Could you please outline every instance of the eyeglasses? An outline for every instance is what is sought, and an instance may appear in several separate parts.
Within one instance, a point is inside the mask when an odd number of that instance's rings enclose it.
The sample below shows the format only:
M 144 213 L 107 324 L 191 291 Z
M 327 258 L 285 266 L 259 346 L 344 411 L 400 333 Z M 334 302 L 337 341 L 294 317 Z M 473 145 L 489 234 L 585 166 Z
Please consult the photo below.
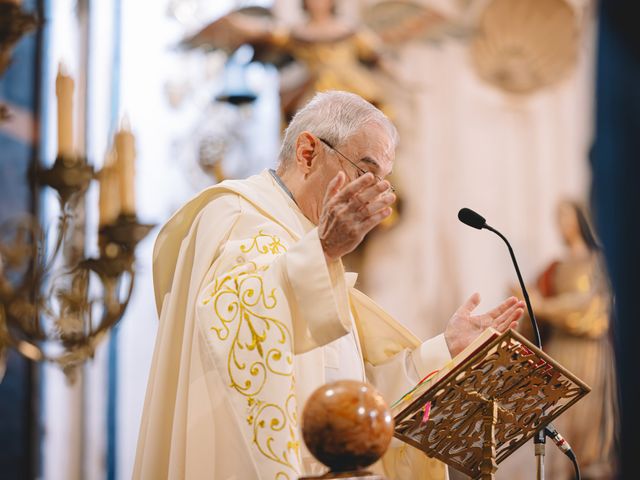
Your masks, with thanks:
M 326 140 L 320 137 L 317 138 L 330 149 L 335 152 L 352 165 L 358 172 L 358 177 L 359 177 L 367 173 L 371 173 L 377 181 L 381 181 L 385 180 L 380 177 L 374 174 L 373 173 L 362 168 L 338 150 L 330 143 Z M 395 188 L 387 181 L 389 183 L 389 187 L 390 191 L 395 193 Z

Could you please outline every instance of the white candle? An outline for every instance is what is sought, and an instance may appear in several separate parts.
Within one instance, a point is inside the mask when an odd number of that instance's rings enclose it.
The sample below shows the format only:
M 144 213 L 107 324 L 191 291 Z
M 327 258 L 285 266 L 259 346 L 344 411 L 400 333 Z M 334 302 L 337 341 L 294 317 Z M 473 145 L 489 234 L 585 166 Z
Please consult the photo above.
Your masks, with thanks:
M 99 175 L 100 192 L 99 201 L 99 214 L 100 212 L 99 223 L 100 227 L 113 223 L 118 217 L 120 210 L 120 195 L 119 174 L 116 168 L 116 161 L 114 152 L 110 151 L 106 157 L 103 168 Z
M 115 146 L 117 158 L 117 170 L 119 174 L 120 196 L 120 201 L 121 213 L 129 215 L 135 215 L 135 138 L 130 129 L 128 120 L 126 116 L 121 125 L 121 129 L 115 134 Z
M 56 82 L 57 110 L 58 125 L 58 155 L 67 157 L 71 157 L 74 153 L 73 140 L 73 103 L 74 81 L 68 74 L 63 64 L 60 62 Z

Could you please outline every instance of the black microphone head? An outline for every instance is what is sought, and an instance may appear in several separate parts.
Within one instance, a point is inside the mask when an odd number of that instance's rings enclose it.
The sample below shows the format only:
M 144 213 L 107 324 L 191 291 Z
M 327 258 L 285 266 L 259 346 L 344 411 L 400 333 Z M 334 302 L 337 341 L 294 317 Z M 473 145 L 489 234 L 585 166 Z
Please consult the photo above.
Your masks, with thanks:
M 468 208 L 461 208 L 458 213 L 458 219 L 463 223 L 471 227 L 478 229 L 482 229 L 486 224 L 486 219 L 474 211 Z

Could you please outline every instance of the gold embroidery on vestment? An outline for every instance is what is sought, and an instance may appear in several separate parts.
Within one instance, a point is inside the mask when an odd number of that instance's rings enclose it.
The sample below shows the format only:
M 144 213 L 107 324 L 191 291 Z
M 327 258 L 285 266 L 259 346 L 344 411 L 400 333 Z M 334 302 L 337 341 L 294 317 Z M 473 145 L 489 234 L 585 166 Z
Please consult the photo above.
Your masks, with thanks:
M 270 460 L 294 470 L 295 458 L 299 463 L 300 447 L 297 437 L 297 423 L 292 338 L 289 327 L 282 321 L 265 313 L 277 307 L 279 289 L 265 286 L 264 273 L 269 270 L 269 265 L 260 265 L 257 260 L 264 255 L 274 256 L 286 252 L 286 247 L 277 236 L 264 233 L 261 229 L 252 240 L 240 246 L 240 251 L 246 254 L 252 252 L 259 254 L 252 260 L 244 258 L 227 273 L 216 279 L 212 293 L 203 303 L 214 307 L 214 323 L 210 328 L 219 341 L 228 343 L 227 367 L 231 388 L 247 398 L 248 413 L 246 420 L 253 430 L 253 442 L 261 454 Z M 270 402 L 262 394 L 270 375 L 290 378 L 289 393 L 282 405 Z M 281 432 L 288 432 L 286 447 L 281 451 L 276 451 L 276 436 Z M 288 473 L 281 471 L 276 474 L 276 480 L 290 478 Z

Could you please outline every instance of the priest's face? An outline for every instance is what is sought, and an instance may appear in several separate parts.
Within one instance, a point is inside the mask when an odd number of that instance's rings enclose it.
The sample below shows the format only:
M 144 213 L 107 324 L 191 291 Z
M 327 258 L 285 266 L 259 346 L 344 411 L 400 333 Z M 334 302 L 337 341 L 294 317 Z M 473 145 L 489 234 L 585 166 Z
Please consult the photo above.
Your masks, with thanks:
M 302 167 L 302 184 L 296 195 L 296 200 L 303 212 L 314 224 L 318 223 L 328 185 L 340 170 L 346 174 L 348 184 L 366 172 L 370 172 L 380 179 L 386 178 L 391 172 L 395 156 L 395 147 L 385 128 L 375 123 L 364 126 L 343 144 L 339 145 L 332 145 L 310 132 L 304 132 L 300 135 L 298 146 L 302 144 L 307 145 L 306 149 L 298 148 L 296 152 L 298 157 L 308 155 L 302 162 L 299 157 L 297 162 L 298 168 Z

